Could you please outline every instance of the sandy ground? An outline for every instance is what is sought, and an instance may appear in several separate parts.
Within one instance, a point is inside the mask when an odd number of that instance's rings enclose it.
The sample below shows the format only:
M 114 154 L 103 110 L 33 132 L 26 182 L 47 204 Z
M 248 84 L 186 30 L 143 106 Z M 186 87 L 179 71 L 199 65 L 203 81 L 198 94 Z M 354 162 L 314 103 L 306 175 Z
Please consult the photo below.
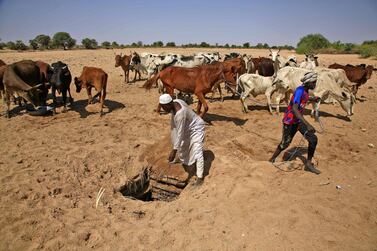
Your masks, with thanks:
M 205 148 L 211 159 L 204 185 L 195 189 L 190 185 L 184 190 L 178 199 L 172 202 L 144 202 L 124 197 L 115 189 L 142 168 L 142 156 L 159 156 L 168 154 L 169 115 L 156 115 L 153 110 L 157 104 L 158 94 L 156 88 L 148 92 L 140 88 L 143 80 L 131 85 L 123 84 L 123 71 L 114 67 L 114 56 L 112 50 L 78 51 L 62 51 L 11 53 L 0 53 L 0 58 L 9 63 L 23 59 L 42 60 L 49 63 L 61 60 L 68 64 L 73 76 L 79 76 L 83 65 L 101 67 L 109 74 L 107 101 L 108 113 L 101 118 L 98 114 L 98 104 L 86 106 L 87 98 L 85 91 L 77 95 L 73 84 L 71 88 L 75 102 L 68 112 L 46 117 L 32 117 L 21 111 L 8 120 L 0 116 L 0 198 L 0 250 L 7 250 L 85 250 L 89 249 L 112 250 L 362 250 L 377 250 L 377 148 L 368 147 L 369 142 L 377 146 L 377 127 L 373 122 L 377 114 L 377 80 L 376 73 L 359 91 L 366 101 L 356 103 L 354 116 L 349 121 L 344 117 L 345 113 L 339 106 L 321 105 L 325 134 L 318 134 L 319 142 L 315 159 L 322 174 L 318 176 L 304 171 L 302 162 L 298 159 L 282 166 L 282 172 L 266 161 L 275 149 L 281 138 L 281 115 L 270 115 L 265 107 L 249 101 L 250 113 L 242 114 L 240 101 L 228 98 L 223 102 L 210 103 L 207 119 Z M 359 58 L 355 55 L 319 55 L 320 64 L 328 65 L 334 62 L 355 64 L 362 63 L 377 65 L 377 61 Z M 203 49 L 150 49 L 151 52 L 169 51 L 185 54 L 207 50 Z M 268 56 L 268 50 L 235 50 L 258 56 Z M 106 189 L 96 210 L 95 205 L 96 195 L 101 187 Z M 298 133 L 290 150 L 299 144 L 301 137 Z M 258 97 L 259 102 L 265 103 L 264 97 Z M 283 51 L 282 56 L 291 52 Z

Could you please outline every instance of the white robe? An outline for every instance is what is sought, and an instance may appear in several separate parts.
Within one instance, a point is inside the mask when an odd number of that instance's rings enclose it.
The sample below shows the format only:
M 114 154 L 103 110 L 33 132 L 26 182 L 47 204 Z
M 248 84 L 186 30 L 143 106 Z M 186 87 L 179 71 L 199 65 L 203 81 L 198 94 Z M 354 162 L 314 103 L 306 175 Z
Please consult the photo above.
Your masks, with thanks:
M 182 108 L 174 115 L 172 112 L 171 123 L 171 136 L 173 148 L 177 150 L 179 159 L 186 165 L 191 165 L 195 163 L 198 159 L 203 159 L 203 146 L 205 134 L 205 123 L 200 116 L 197 115 L 184 101 L 176 98 L 173 102 L 179 103 Z

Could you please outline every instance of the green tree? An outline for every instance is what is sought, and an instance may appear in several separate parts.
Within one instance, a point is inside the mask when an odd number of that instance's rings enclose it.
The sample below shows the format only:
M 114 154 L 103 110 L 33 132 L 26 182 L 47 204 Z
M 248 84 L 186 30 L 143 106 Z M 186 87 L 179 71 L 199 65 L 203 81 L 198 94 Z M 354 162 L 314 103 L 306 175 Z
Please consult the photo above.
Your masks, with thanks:
M 175 42 L 167 42 L 166 45 L 166 47 L 175 47 L 176 46 Z
M 81 42 L 83 46 L 87 49 L 96 49 L 98 45 L 97 41 L 95 39 L 85 38 L 81 40 Z
M 16 50 L 16 46 L 14 42 L 10 41 L 6 43 L 6 48 L 12 50 Z
M 15 45 L 15 49 L 18 50 L 26 50 L 28 47 L 23 43 L 24 42 L 20 40 L 16 40 Z
M 137 47 L 143 47 L 143 42 L 142 41 L 138 41 L 137 43 Z
M 330 46 L 330 42 L 323 35 L 319 34 L 308 34 L 300 39 L 299 43 L 298 41 L 296 52 L 301 54 L 304 53 L 315 52 L 320 49 L 324 48 L 328 48 Z
M 113 41 L 111 45 L 112 48 L 119 48 L 119 44 L 115 41 Z
M 250 48 L 250 44 L 251 43 L 247 42 L 243 44 L 243 48 Z
M 75 46 L 76 44 L 76 40 L 71 37 L 69 33 L 65 32 L 59 32 L 55 33 L 52 39 L 52 45 L 56 48 L 62 47 L 65 50 L 69 49 Z
M 164 45 L 162 41 L 157 41 L 152 43 L 152 47 L 163 47 L 163 45 Z
M 101 47 L 104 48 L 109 49 L 111 47 L 111 43 L 108 41 L 104 41 L 103 43 L 102 41 Z
M 229 48 L 230 47 L 228 43 L 227 42 L 224 46 L 225 48 Z
M 31 39 L 33 40 L 29 40 L 29 44 L 30 48 L 34 50 L 38 49 L 38 43 L 34 40 L 36 39 Z
M 205 42 L 201 42 L 199 46 L 200 47 L 210 47 L 210 44 L 209 44 Z
M 34 40 L 37 44 L 39 49 L 46 49 L 48 48 L 51 41 L 51 38 L 47 35 L 43 34 L 39 34 L 41 35 L 37 35 L 34 39 Z

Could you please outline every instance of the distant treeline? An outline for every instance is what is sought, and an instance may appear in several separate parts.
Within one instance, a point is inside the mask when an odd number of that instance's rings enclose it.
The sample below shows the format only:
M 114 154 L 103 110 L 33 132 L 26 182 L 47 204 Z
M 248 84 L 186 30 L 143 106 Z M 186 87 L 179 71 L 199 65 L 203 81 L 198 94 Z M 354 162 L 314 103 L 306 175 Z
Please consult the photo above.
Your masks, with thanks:
M 0 49 L 6 48 L 12 50 L 37 50 L 60 49 L 68 50 L 77 48 L 82 49 L 92 49 L 103 48 L 108 49 L 137 47 L 141 48 L 156 47 L 154 48 L 163 47 L 202 48 L 248 48 L 265 49 L 269 48 L 274 49 L 281 48 L 279 49 L 294 50 L 299 54 L 308 53 L 323 53 L 346 54 L 359 54 L 363 57 L 377 57 L 377 40 L 364 41 L 362 44 L 347 43 L 343 43 L 339 41 L 331 42 L 322 35 L 320 34 L 309 34 L 301 38 L 296 47 L 288 45 L 279 46 L 275 45 L 271 46 L 266 43 L 257 43 L 256 45 L 252 45 L 248 42 L 241 44 L 243 45 L 227 44 L 210 44 L 205 42 L 197 43 L 192 43 L 177 45 L 173 42 L 164 43 L 163 41 L 157 41 L 150 44 L 145 44 L 141 41 L 135 42 L 131 44 L 119 44 L 115 41 L 105 41 L 100 44 L 94 39 L 90 38 L 85 38 L 81 40 L 81 44 L 77 44 L 75 39 L 67 32 L 56 32 L 51 39 L 51 37 L 45 34 L 41 34 L 30 40 L 28 46 L 21 40 L 5 42 L 0 42 Z

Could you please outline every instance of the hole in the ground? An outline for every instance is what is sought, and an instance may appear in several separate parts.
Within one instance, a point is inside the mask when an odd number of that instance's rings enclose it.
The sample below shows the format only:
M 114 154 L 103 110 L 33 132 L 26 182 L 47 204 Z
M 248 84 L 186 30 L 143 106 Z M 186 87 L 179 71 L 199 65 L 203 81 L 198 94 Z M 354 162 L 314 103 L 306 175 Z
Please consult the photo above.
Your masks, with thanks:
M 189 179 L 189 174 L 184 170 L 180 164 L 173 164 L 168 166 L 168 169 L 162 168 L 157 169 L 152 167 L 147 167 L 143 168 L 141 172 L 130 180 L 126 181 L 124 185 L 120 189 L 120 191 L 124 196 L 133 198 L 144 201 L 155 201 L 157 200 L 170 202 L 178 197 L 187 184 Z

